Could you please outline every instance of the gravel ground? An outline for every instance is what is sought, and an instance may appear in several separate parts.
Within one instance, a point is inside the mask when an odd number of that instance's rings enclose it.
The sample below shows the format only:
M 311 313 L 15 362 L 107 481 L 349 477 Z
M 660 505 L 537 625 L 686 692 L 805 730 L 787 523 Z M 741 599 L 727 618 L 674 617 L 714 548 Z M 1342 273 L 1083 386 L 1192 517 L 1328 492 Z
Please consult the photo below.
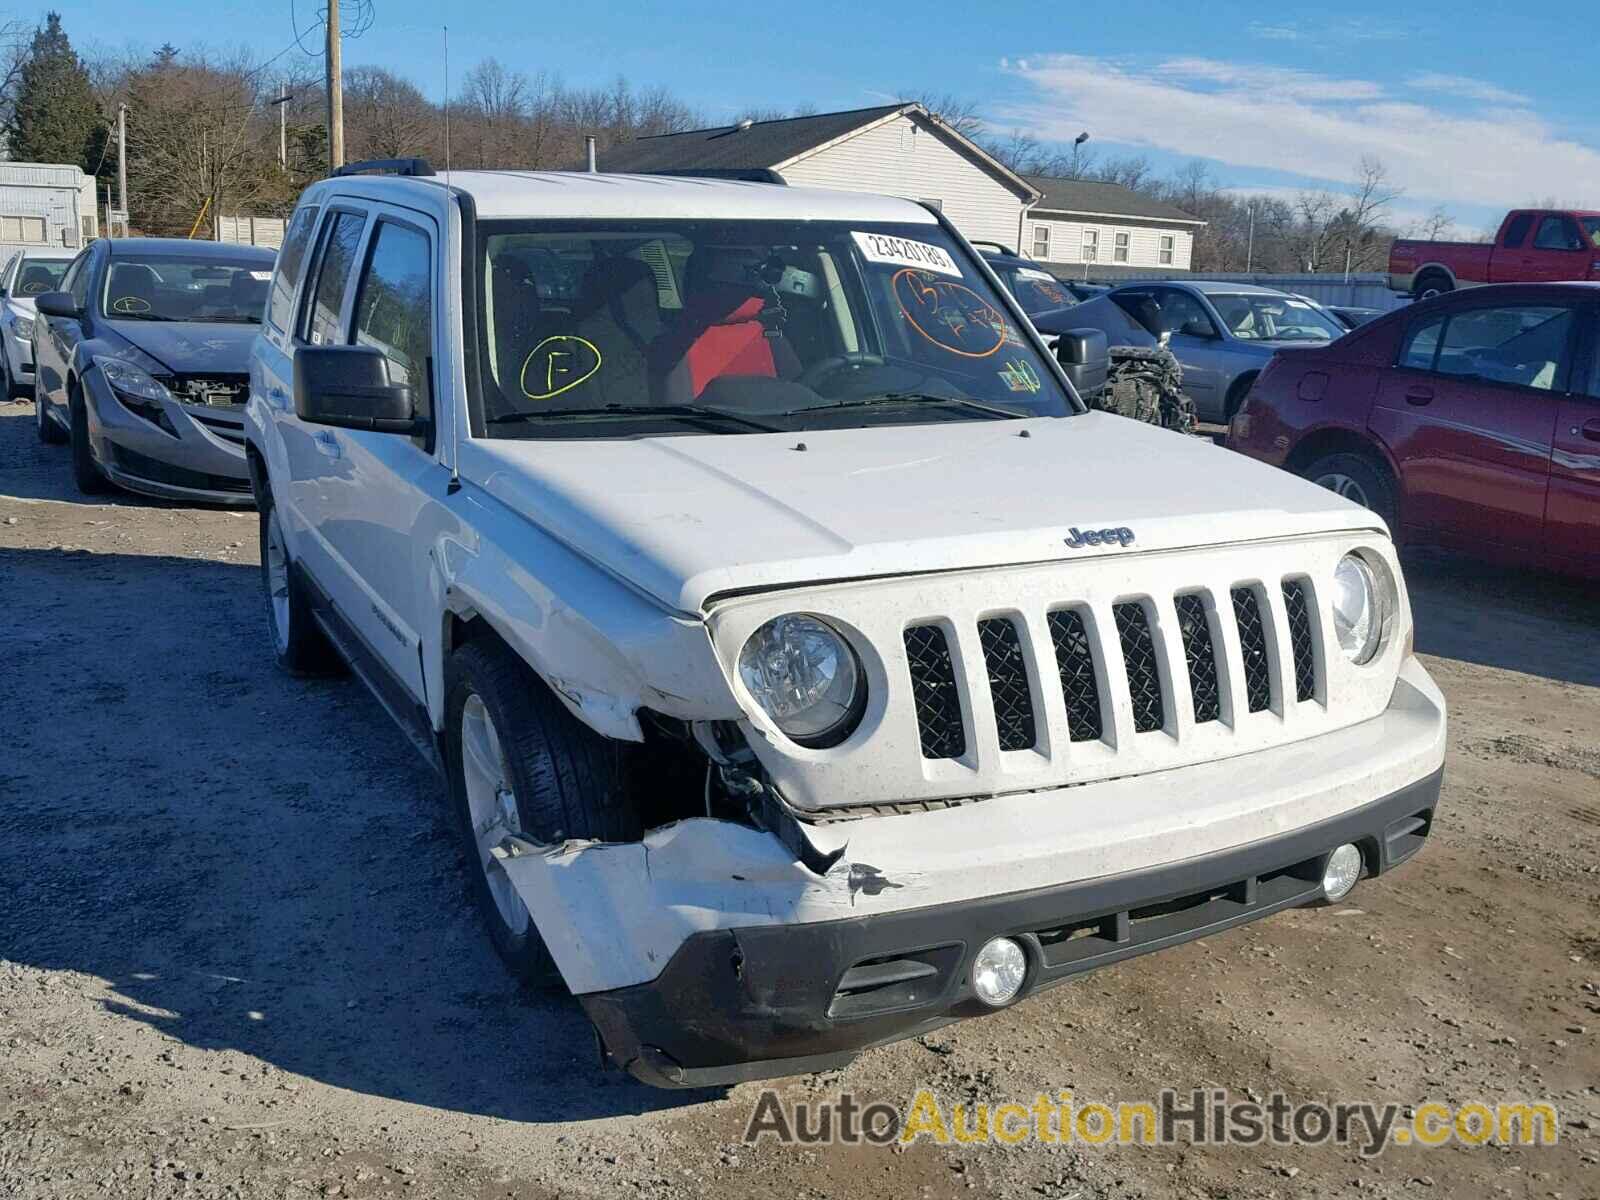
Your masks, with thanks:
M 1013 1100 L 1070 1087 L 1081 1100 L 1147 1099 L 1165 1087 L 1383 1102 L 1549 1100 L 1561 1109 L 1561 1144 L 1547 1149 L 1392 1149 L 1372 1161 L 1340 1147 L 787 1147 L 740 1144 L 761 1085 L 686 1094 L 651 1091 L 597 1065 L 589 1028 L 571 1003 L 509 984 L 476 926 L 436 783 L 356 682 L 288 680 L 273 669 L 258 589 L 256 517 L 119 497 L 89 504 L 72 492 L 65 450 L 36 443 L 31 404 L 0 404 L 0 666 L 8 751 L 0 762 L 0 1195 L 7 1197 L 749 1196 L 1006 1195 L 1069 1197 L 1509 1196 L 1596 1200 L 1600 1186 L 1600 614 L 1593 587 L 1430 561 L 1409 566 L 1420 648 L 1451 701 L 1451 751 L 1437 832 L 1419 860 L 1330 909 L 1300 911 L 1091 975 L 997 1016 L 870 1053 L 845 1071 L 781 1082 L 785 1100 L 855 1094 L 904 1104 L 924 1085 L 948 1099 Z

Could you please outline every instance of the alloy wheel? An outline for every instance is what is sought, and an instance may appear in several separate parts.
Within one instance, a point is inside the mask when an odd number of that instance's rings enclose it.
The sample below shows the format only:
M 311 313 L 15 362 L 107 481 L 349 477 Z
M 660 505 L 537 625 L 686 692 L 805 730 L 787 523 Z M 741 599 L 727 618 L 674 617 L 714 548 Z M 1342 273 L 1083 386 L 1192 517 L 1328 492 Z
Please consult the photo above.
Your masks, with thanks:
M 506 837 L 522 833 L 520 813 L 496 727 L 483 699 L 475 693 L 468 696 L 462 709 L 460 734 L 461 756 L 469 818 L 480 867 L 500 917 L 512 934 L 521 935 L 531 922 L 531 914 L 501 864 Z

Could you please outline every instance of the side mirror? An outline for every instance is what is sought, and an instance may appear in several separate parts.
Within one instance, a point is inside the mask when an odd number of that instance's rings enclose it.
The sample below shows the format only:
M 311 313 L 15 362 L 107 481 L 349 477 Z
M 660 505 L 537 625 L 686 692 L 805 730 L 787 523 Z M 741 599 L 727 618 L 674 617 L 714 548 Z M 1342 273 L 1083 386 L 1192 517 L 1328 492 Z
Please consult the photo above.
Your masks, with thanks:
M 48 316 L 75 319 L 81 316 L 81 311 L 76 301 L 70 292 L 60 291 L 42 293 L 35 298 L 35 311 Z
M 1104 331 L 1088 328 L 1065 330 L 1059 334 L 1055 349 L 1058 361 L 1064 366 L 1077 366 L 1095 363 L 1108 358 L 1108 340 Z
M 411 386 L 390 382 L 388 357 L 372 346 L 297 346 L 293 361 L 295 410 L 298 416 L 309 423 L 367 431 L 416 435 L 426 431 L 427 422 L 415 416 Z

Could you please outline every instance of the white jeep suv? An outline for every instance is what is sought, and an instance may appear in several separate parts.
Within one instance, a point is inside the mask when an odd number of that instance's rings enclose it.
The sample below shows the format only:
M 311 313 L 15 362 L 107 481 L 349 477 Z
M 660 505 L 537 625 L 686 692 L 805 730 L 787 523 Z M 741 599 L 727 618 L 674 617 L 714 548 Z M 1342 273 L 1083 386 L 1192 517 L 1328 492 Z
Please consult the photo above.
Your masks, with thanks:
M 492 940 L 514 972 L 560 979 L 579 998 L 614 1061 L 659 1086 L 716 1084 L 838 1065 L 869 1047 L 1002 1008 L 1078 973 L 1299 905 L 1331 901 L 1417 852 L 1432 827 L 1445 747 L 1444 701 L 1412 652 L 1412 617 L 1392 541 L 1378 518 L 1325 490 L 1197 439 L 1084 408 L 1014 300 L 941 213 L 902 199 L 726 180 L 462 171 L 447 179 L 413 160 L 313 184 L 290 222 L 253 360 L 247 432 L 275 654 L 293 672 L 350 664 L 447 782 Z

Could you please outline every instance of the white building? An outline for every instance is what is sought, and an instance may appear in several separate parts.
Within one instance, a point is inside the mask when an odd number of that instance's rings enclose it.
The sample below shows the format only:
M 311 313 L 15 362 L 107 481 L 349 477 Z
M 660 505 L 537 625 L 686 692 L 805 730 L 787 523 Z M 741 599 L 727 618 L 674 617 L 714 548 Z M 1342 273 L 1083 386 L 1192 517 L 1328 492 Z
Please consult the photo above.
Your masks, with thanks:
M 17 249 L 42 247 L 78 249 L 99 235 L 94 177 L 85 175 L 77 165 L 12 162 L 0 162 L 0 259 L 9 258 Z
M 692 173 L 754 177 L 772 171 L 791 184 L 869 191 L 935 203 L 968 238 L 1015 245 L 1021 235 L 1024 210 L 1039 196 L 1036 189 L 918 103 L 905 103 L 850 111 L 734 125 L 642 138 L 615 147 L 598 156 L 601 171 L 633 173 Z
M 1052 267 L 1071 268 L 1060 273 L 1073 274 L 1111 268 L 1104 274 L 1114 274 L 1118 268 L 1154 268 L 1178 271 L 1190 270 L 1194 235 L 1206 223 L 1171 204 L 1139 194 L 1119 184 L 1029 176 L 1027 180 L 1041 195 L 1026 214 L 1022 253 Z

